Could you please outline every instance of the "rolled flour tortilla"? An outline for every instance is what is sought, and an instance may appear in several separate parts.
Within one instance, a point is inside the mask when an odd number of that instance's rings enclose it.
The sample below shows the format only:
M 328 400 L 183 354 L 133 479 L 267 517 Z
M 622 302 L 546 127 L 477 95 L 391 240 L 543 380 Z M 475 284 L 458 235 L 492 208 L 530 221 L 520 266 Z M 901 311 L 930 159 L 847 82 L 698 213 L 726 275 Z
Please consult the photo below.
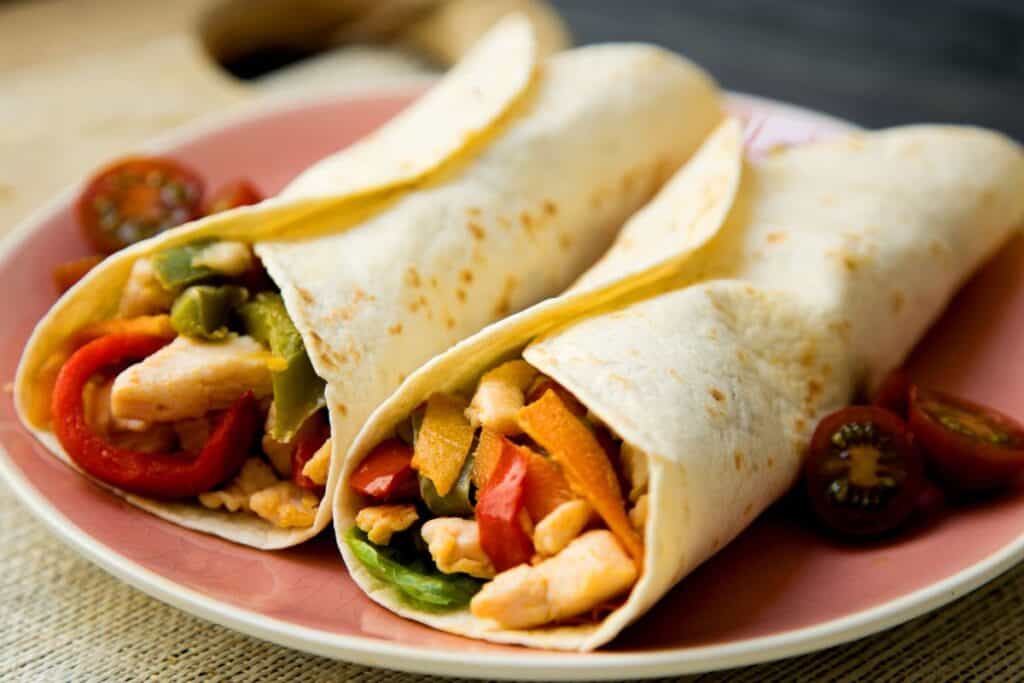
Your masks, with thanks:
M 571 650 L 591 650 L 608 642 L 700 564 L 735 537 L 795 483 L 811 432 L 820 416 L 849 402 L 858 387 L 874 384 L 891 367 L 901 362 L 963 281 L 1001 246 L 1024 218 L 1024 155 L 1017 144 L 996 133 L 967 127 L 915 126 L 853 135 L 784 150 L 756 163 L 742 160 L 740 125 L 728 120 L 652 202 L 628 223 L 613 249 L 567 293 L 485 329 L 416 371 L 368 422 L 346 458 L 335 499 L 335 524 L 340 548 L 352 577 L 372 599 L 401 615 L 447 631 L 485 640 Z M 344 538 L 358 510 L 369 504 L 344 483 L 369 451 L 433 393 L 470 391 L 482 373 L 516 356 L 568 389 L 596 419 L 647 459 L 649 497 L 641 574 L 617 609 L 595 622 L 510 630 L 491 618 L 478 618 L 468 609 L 433 614 L 415 608 L 391 585 L 375 578 L 353 555 Z
M 201 220 L 114 254 L 66 294 L 38 325 L 26 347 L 15 384 L 19 414 L 56 456 L 71 462 L 46 422 L 53 377 L 45 377 L 54 357 L 68 352 L 69 339 L 83 327 L 112 317 L 134 264 L 140 259 L 200 239 L 249 241 L 282 293 L 286 308 L 302 338 L 317 375 L 326 381 L 333 455 L 326 493 L 309 528 L 281 529 L 251 514 L 209 510 L 192 501 L 159 502 L 120 492 L 132 503 L 179 524 L 263 549 L 287 547 L 312 537 L 329 523 L 338 462 L 367 416 L 416 366 L 492 321 L 561 291 L 608 247 L 620 226 L 698 146 L 722 116 L 718 90 L 704 72 L 672 53 L 648 45 L 607 45 L 576 49 L 538 63 L 532 32 L 524 20 L 514 17 L 501 22 L 467 58 L 416 104 L 361 142 L 312 166 L 274 199 Z

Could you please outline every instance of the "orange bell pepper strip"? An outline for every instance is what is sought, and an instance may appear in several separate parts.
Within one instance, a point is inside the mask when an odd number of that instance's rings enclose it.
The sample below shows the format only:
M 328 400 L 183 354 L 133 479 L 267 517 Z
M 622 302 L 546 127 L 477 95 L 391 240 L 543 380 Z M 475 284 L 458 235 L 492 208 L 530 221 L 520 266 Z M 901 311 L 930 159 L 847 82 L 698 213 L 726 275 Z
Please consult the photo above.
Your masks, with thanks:
M 87 325 L 77 330 L 72 336 L 72 345 L 77 347 L 99 338 L 111 335 L 139 335 L 162 338 L 168 343 L 178 335 L 171 324 L 169 314 L 156 314 L 126 318 L 112 318 Z
M 587 408 L 574 396 L 564 387 L 550 378 L 543 376 L 535 381 L 527 393 L 525 403 L 530 404 L 539 400 L 548 390 L 553 391 L 573 414 L 583 418 L 587 413 Z
M 478 489 L 483 489 L 497 465 L 502 453 L 504 439 L 500 433 L 482 426 L 479 438 L 473 454 L 473 468 L 471 473 L 472 481 Z
M 524 507 L 524 493 L 528 469 L 527 456 L 520 447 L 503 438 L 501 456 L 484 489 L 480 492 L 475 509 L 481 546 L 498 572 L 529 562 L 534 552 L 532 541 L 522 526 L 520 515 Z
M 573 492 L 562 472 L 562 468 L 552 459 L 543 456 L 526 447 L 519 447 L 524 451 L 527 461 L 527 472 L 524 497 L 524 506 L 533 522 L 538 523 L 558 506 L 577 497 Z
M 59 293 L 63 294 L 86 275 L 90 270 L 101 262 L 104 257 L 100 255 L 90 255 L 65 262 L 60 264 L 53 269 L 52 275 L 55 286 Z
M 553 390 L 548 390 L 541 398 L 521 409 L 518 415 L 519 422 L 528 435 L 544 448 L 561 467 L 571 488 L 589 502 L 635 560 L 641 563 L 643 558 L 643 540 L 631 524 L 626 512 L 623 495 L 612 463 L 595 436 Z
M 413 468 L 432 482 L 439 496 L 446 496 L 457 481 L 472 444 L 475 430 L 464 414 L 468 404 L 463 398 L 438 392 L 428 398 L 424 415 L 414 446 Z
M 58 439 L 72 460 L 87 473 L 99 480 L 128 492 L 147 497 L 167 500 L 191 497 L 211 490 L 236 474 L 251 451 L 259 429 L 259 412 L 252 392 L 245 393 L 222 416 L 203 449 L 194 457 L 186 453 L 148 453 L 114 446 L 92 431 L 86 420 L 83 397 L 84 386 L 98 370 L 147 357 L 165 345 L 168 340 L 162 337 L 132 334 L 115 334 L 96 339 L 76 351 L 63 365 L 58 375 L 52 399 L 53 428 Z

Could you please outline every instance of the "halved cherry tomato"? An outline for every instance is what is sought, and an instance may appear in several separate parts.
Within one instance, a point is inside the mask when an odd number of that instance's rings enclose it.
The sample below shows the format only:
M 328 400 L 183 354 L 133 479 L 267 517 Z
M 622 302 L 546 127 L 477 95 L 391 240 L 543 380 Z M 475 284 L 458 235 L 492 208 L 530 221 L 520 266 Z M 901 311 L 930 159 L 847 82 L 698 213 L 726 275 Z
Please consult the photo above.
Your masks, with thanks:
M 203 193 L 203 182 L 195 172 L 173 160 L 156 157 L 137 157 L 125 159 L 103 169 L 92 178 L 80 196 L 76 208 L 79 223 L 85 237 L 98 252 L 108 254 L 198 217 Z
M 262 193 L 249 181 L 242 178 L 228 182 L 215 190 L 203 205 L 203 215 L 209 215 L 239 207 L 259 203 L 263 198 Z
M 317 412 L 308 419 L 308 423 L 303 425 L 297 436 L 297 444 L 292 453 L 292 480 L 298 487 L 312 491 L 322 496 L 324 492 L 324 486 L 316 483 L 311 479 L 303 474 L 303 469 L 327 440 L 330 435 L 330 427 L 321 410 Z
M 524 507 L 524 494 L 528 468 L 527 454 L 509 440 L 503 439 L 502 454 L 485 487 L 480 491 L 475 509 L 479 529 L 480 545 L 498 572 L 506 570 L 529 561 L 533 554 L 533 544 L 522 525 L 521 517 Z
M 937 391 L 925 390 L 915 387 L 911 392 L 909 426 L 948 487 L 958 491 L 975 492 L 993 490 L 1007 485 L 1024 470 L 1024 427 L 1014 419 L 991 408 Z
M 93 477 L 128 492 L 152 498 L 173 499 L 191 497 L 211 490 L 236 474 L 251 451 L 259 429 L 258 409 L 252 392 L 247 392 L 224 413 L 198 456 L 183 453 L 150 453 L 117 447 L 93 432 L 86 421 L 83 393 L 86 383 L 100 370 L 147 357 L 168 343 L 166 338 L 134 334 L 112 334 L 92 341 L 79 349 L 63 364 L 57 378 L 52 398 L 53 427 L 58 440 L 75 463 Z
M 912 387 L 910 376 L 903 368 L 895 368 L 889 372 L 879 387 L 873 400 L 872 404 L 889 410 L 906 419 L 908 412 L 910 391 Z
M 892 412 L 873 406 L 856 406 L 837 411 L 825 417 L 819 424 L 812 438 L 809 455 L 804 468 L 806 490 L 813 510 L 824 525 L 843 534 L 864 536 L 885 533 L 901 525 L 914 510 L 925 482 L 923 459 L 903 421 Z
M 63 294 L 81 279 L 94 267 L 103 260 L 103 256 L 97 255 L 92 255 L 65 262 L 55 267 L 52 274 L 55 285 L 59 293 Z
M 360 464 L 352 475 L 349 484 L 354 490 L 379 502 L 391 502 L 401 500 L 411 500 L 418 497 L 419 485 L 416 473 L 411 464 L 414 450 L 398 439 L 388 439 L 377 446 Z

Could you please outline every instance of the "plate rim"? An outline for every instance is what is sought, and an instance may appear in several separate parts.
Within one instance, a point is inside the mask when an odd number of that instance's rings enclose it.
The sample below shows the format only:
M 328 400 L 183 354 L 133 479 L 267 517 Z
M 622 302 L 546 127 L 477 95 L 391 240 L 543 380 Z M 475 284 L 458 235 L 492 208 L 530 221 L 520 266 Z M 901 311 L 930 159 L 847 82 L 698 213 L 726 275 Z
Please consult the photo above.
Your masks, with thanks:
M 947 578 L 877 606 L 819 624 L 730 643 L 635 653 L 598 652 L 563 658 L 525 648 L 509 653 L 472 653 L 396 643 L 369 637 L 337 634 L 295 624 L 226 603 L 176 583 L 132 561 L 83 531 L 26 480 L 0 440 L 0 476 L 29 511 L 66 545 L 114 577 L 168 605 L 227 628 L 292 649 L 361 665 L 409 672 L 461 677 L 513 679 L 541 675 L 552 680 L 579 680 L 644 678 L 711 671 L 762 663 L 816 651 L 886 630 L 944 605 L 980 587 L 1024 560 L 1024 533 L 985 558 Z M 329 101 L 417 94 L 431 81 L 378 85 L 303 93 L 270 94 L 204 117 L 136 146 L 138 150 L 159 153 L 199 136 L 247 120 Z M 74 183 L 22 219 L 0 242 L 0 259 L 15 251 L 44 222 L 71 200 L 81 185 Z M 853 124 L 825 113 L 765 97 L 729 92 L 728 101 L 784 112 L 834 128 L 857 128 Z

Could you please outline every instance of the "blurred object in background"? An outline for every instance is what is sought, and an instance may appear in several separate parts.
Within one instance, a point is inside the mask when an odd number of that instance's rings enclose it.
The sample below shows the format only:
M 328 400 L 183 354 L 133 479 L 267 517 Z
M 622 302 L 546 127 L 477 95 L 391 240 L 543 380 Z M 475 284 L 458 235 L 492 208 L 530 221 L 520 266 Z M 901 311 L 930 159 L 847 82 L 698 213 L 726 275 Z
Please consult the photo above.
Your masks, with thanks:
M 581 43 L 634 40 L 656 42 L 684 54 L 706 68 L 727 88 L 793 102 L 873 127 L 924 121 L 969 123 L 996 128 L 1024 141 L 1024 0 L 639 0 L 176 0 L 172 2 L 125 0 L 0 1 L 0 233 L 57 191 L 104 161 L 175 125 L 262 93 L 331 90 L 422 83 L 437 69 L 452 64 L 495 19 L 511 10 L 525 11 L 537 27 L 544 51 L 555 51 L 570 42 L 559 11 Z
M 424 84 L 438 71 L 454 63 L 494 22 L 511 11 L 524 12 L 537 27 L 543 53 L 554 52 L 568 45 L 569 36 L 561 20 L 544 0 L 176 0 L 172 2 L 138 2 L 134 0 L 50 0 L 46 2 L 0 2 L 0 235 L 67 185 L 111 158 L 127 153 L 155 135 L 209 112 L 240 104 L 256 95 L 300 91 L 307 93 Z
M 296 70 L 309 69 L 311 60 L 343 65 L 347 53 L 364 55 L 377 54 L 387 69 L 399 63 L 420 72 L 425 66 L 446 67 L 456 62 L 486 30 L 502 17 L 513 12 L 524 13 L 535 25 L 542 55 L 568 47 L 569 37 L 563 22 L 546 3 L 532 0 L 222 0 L 202 16 L 199 31 L 204 45 L 211 55 L 231 72 L 242 78 L 257 78 L 272 70 L 280 70 L 292 61 Z M 272 75 L 274 81 L 282 81 L 282 73 Z M 354 62 L 367 63 L 362 56 Z
M 640 0 L 550 0 L 566 20 L 579 44 L 612 40 L 645 40 L 677 50 L 710 71 L 725 88 L 779 99 L 829 113 L 872 128 L 927 121 L 964 123 L 996 128 L 1024 142 L 1024 0 Z

